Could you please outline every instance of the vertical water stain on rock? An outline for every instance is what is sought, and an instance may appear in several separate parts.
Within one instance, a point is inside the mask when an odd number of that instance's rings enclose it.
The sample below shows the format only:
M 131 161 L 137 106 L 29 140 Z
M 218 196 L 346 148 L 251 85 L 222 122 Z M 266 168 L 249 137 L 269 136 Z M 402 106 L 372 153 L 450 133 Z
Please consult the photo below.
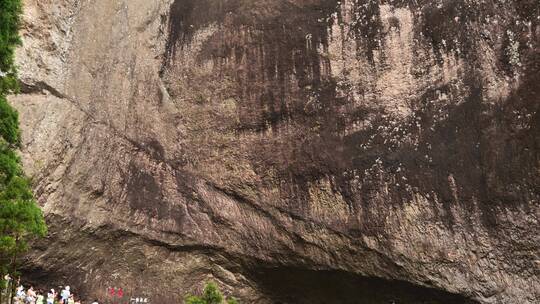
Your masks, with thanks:
M 146 168 L 133 162 L 130 162 L 129 169 L 125 177 L 126 181 L 126 188 L 127 198 L 133 211 L 140 211 L 145 213 L 151 217 L 157 217 L 158 219 L 162 219 L 166 217 L 168 213 L 168 205 L 164 201 L 164 197 L 161 190 L 160 183 L 152 173 L 146 171 Z

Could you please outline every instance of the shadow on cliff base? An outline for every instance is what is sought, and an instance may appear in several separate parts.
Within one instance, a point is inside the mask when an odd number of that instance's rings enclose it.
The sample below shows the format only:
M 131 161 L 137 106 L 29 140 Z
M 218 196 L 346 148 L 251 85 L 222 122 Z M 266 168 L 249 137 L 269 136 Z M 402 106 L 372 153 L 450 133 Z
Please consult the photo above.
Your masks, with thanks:
M 400 281 L 390 281 L 377 278 L 366 278 L 344 272 L 334 271 L 316 271 L 288 268 L 274 268 L 270 269 L 259 269 L 253 273 L 252 279 L 258 283 L 261 290 L 276 304 L 359 304 L 386 304 L 390 303 L 397 304 L 469 304 L 478 303 L 461 296 L 434 289 L 422 287 Z

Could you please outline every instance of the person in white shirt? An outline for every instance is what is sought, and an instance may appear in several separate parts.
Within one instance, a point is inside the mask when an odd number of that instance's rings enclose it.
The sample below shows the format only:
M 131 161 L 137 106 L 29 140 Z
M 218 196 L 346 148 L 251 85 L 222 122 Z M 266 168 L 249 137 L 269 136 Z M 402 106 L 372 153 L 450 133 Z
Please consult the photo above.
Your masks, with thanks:
M 53 304 L 54 302 L 55 296 L 56 298 L 56 293 L 54 289 L 51 289 L 49 293 L 48 291 L 47 298 L 47 304 Z
M 23 286 L 22 285 L 18 287 L 16 291 L 16 295 L 15 300 L 16 298 L 16 303 L 23 303 L 26 297 L 26 293 Z
M 68 286 L 67 285 L 61 293 L 61 300 L 63 304 L 68 304 L 68 301 L 71 294 L 70 291 L 70 287 Z

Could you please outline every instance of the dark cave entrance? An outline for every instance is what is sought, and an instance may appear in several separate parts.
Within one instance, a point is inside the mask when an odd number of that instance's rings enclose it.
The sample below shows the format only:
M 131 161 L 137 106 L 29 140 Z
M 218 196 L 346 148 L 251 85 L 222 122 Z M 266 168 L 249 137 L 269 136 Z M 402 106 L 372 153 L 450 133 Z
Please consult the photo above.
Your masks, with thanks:
M 258 269 L 252 273 L 253 280 L 259 284 L 258 288 L 263 292 L 276 304 L 412 304 L 472 304 L 476 302 L 461 296 L 435 289 L 423 287 L 400 281 L 392 281 L 376 278 L 368 278 L 340 271 L 315 271 L 282 267 L 284 268 Z

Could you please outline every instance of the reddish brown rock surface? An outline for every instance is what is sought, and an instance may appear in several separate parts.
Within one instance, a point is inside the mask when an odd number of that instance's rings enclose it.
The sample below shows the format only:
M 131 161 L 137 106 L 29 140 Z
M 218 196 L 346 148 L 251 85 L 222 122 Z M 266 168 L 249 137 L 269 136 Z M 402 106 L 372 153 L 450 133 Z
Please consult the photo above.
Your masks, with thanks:
M 450 1 L 214 0 L 79 0 L 47 1 L 25 0 L 24 46 L 18 52 L 24 94 L 11 98 L 21 114 L 24 133 L 23 163 L 35 182 L 35 192 L 46 213 L 51 232 L 28 256 L 27 271 L 29 280 L 71 284 L 86 296 L 98 296 L 108 286 L 123 286 L 127 293 L 145 293 L 156 303 L 175 303 L 210 278 L 247 303 L 429 303 L 463 303 L 465 298 L 482 303 L 537 303 L 540 299 L 539 215 L 540 179 L 540 15 L 538 1 L 466 0 Z

